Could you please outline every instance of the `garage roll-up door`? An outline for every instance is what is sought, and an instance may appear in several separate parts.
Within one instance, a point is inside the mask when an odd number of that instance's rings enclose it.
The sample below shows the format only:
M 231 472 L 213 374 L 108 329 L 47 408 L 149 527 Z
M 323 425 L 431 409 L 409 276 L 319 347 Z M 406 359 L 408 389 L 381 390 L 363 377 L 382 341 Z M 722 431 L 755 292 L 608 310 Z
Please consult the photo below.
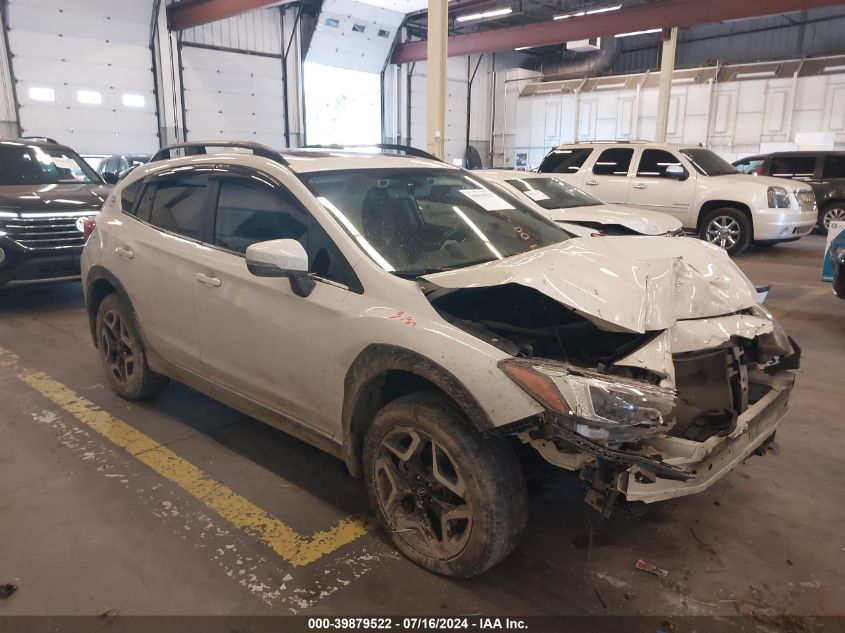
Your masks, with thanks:
M 52 137 L 75 148 L 82 153 L 145 153 L 154 151 L 159 145 L 149 34 L 152 4 L 149 0 L 126 0 L 105 3 L 100 0 L 8 0 L 9 42 L 19 104 L 20 124 L 24 135 L 40 135 Z
M 185 112 L 187 137 L 191 140 L 233 139 L 254 141 L 278 148 L 285 146 L 284 134 L 282 60 L 276 57 L 199 48 L 185 44 L 181 49 Z

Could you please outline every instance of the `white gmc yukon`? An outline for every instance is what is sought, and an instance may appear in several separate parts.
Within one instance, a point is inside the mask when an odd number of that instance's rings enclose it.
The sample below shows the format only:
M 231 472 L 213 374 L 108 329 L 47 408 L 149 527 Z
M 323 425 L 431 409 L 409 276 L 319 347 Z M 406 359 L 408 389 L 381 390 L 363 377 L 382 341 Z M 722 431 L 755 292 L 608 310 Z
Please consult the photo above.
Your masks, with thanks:
M 526 522 L 526 488 L 519 452 L 536 455 L 591 482 L 587 502 L 607 513 L 618 497 L 649 503 L 706 490 L 750 454 L 765 452 L 787 410 L 800 352 L 773 317 L 758 304 L 755 288 L 722 250 L 693 238 L 653 236 L 575 237 L 512 194 L 495 189 L 473 174 L 406 147 L 407 156 L 296 150 L 282 153 L 251 143 L 218 143 L 225 151 L 206 154 L 207 143 L 166 148 L 118 184 L 105 203 L 82 254 L 82 277 L 92 333 L 110 386 L 126 399 L 149 398 L 174 379 L 334 454 L 365 481 L 374 508 L 399 550 L 420 565 L 439 573 L 467 578 L 491 567 L 513 549 Z
M 763 245 L 796 240 L 812 231 L 818 215 L 814 193 L 809 185 L 784 179 L 750 176 L 737 173 L 734 167 L 710 150 L 700 147 L 678 146 L 647 142 L 589 142 L 560 145 L 549 153 L 539 167 L 539 172 L 552 172 L 606 202 L 665 212 L 678 218 L 685 228 L 696 233 L 702 238 L 723 248 L 733 255 L 740 253 L 751 243 Z

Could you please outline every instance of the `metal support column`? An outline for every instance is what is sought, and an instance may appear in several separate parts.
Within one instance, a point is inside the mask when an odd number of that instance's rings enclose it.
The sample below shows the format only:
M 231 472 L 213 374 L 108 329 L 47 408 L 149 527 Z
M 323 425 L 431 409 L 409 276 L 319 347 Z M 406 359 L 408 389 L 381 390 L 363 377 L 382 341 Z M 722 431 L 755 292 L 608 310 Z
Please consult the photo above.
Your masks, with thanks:
M 427 58 L 426 72 L 427 78 L 427 150 L 441 159 L 445 158 L 446 98 L 447 66 L 448 15 L 447 0 L 429 0 L 428 23 Z
M 672 83 L 672 78 L 674 70 L 678 28 L 664 29 L 663 35 L 658 102 L 655 136 L 655 142 L 666 142 Z

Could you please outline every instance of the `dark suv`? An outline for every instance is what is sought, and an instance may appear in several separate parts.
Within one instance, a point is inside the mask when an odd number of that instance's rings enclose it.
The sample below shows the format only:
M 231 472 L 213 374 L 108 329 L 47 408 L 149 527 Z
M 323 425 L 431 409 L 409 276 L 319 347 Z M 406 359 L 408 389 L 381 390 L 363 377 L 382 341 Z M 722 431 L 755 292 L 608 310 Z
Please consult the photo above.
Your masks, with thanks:
M 79 279 L 80 271 L 79 261 L 84 244 L 83 226 L 85 218 L 98 213 L 110 190 L 97 173 L 71 148 L 46 140 L 18 139 L 1 139 L 0 144 L 0 286 L 35 282 Z
M 821 151 L 804 151 L 800 152 L 781 152 L 751 156 L 736 161 L 732 164 L 739 172 L 754 175 L 761 175 L 795 179 L 806 181 L 813 188 L 819 209 L 818 230 L 826 235 L 831 221 L 845 221 L 845 152 Z

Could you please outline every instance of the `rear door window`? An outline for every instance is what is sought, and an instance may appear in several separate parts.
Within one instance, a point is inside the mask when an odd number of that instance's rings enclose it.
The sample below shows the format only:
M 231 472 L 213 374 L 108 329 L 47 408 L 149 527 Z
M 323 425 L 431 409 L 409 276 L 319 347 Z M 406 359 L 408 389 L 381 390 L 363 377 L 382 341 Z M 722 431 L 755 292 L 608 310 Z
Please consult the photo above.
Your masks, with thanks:
M 572 149 L 556 149 L 551 151 L 543 160 L 538 170 L 539 172 L 562 173 L 574 174 L 578 171 L 593 151 L 591 148 L 574 148 Z
M 840 179 L 845 178 L 845 155 L 828 155 L 826 158 L 823 173 L 823 177 L 827 179 Z
M 203 223 L 208 178 L 204 176 L 188 176 L 179 178 L 165 179 L 145 188 L 136 216 L 161 229 L 194 239 L 200 239 Z
M 611 148 L 605 150 L 601 153 L 593 167 L 593 173 L 596 175 L 611 176 L 627 176 L 634 152 L 633 148 Z

